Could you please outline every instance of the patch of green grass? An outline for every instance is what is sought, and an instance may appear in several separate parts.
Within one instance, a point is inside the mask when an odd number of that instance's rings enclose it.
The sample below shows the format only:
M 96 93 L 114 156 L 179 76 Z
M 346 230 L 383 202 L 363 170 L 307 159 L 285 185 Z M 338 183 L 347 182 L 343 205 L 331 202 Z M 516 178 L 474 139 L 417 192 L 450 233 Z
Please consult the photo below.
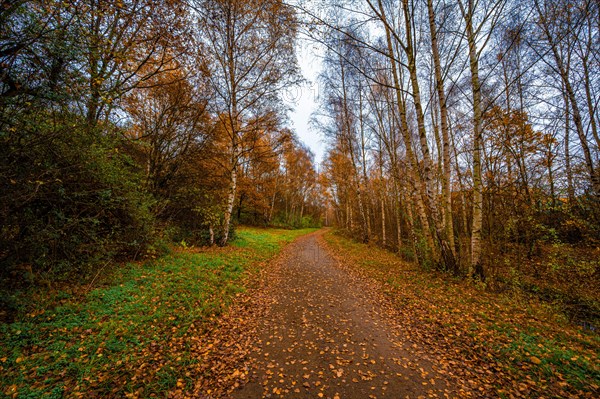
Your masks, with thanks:
M 242 248 L 251 247 L 260 251 L 276 251 L 283 245 L 292 241 L 296 238 L 303 235 L 316 231 L 318 229 L 311 228 L 295 230 L 283 229 L 262 229 L 242 227 L 237 229 L 237 236 L 235 241 L 231 244 L 233 247 Z M 273 240 L 273 236 L 277 236 L 277 240 Z
M 237 294 L 245 290 L 249 277 L 260 268 L 259 264 L 277 254 L 287 242 L 314 230 L 280 230 L 241 228 L 236 239 L 229 248 L 192 252 L 174 253 L 142 265 L 129 264 L 121 268 L 111 280 L 111 284 L 91 290 L 82 298 L 75 298 L 65 293 L 55 296 L 61 300 L 58 305 L 21 314 L 12 324 L 0 324 L 0 392 L 6 395 L 30 398 L 46 398 L 61 397 L 67 389 L 75 396 L 93 391 L 100 396 L 120 396 L 143 389 L 143 396 L 155 395 L 162 396 L 176 385 L 182 368 L 199 360 L 190 356 L 186 348 L 186 340 L 179 339 L 195 326 L 209 327 L 229 306 Z
M 506 331 L 507 335 L 510 339 L 510 344 L 498 350 L 506 356 L 514 359 L 513 362 L 531 363 L 532 358 L 539 359 L 539 364 L 531 364 L 532 369 L 537 373 L 537 377 L 546 379 L 556 377 L 563 379 L 576 389 L 586 389 L 591 381 L 600 381 L 600 372 L 590 360 L 576 350 L 555 339 L 540 336 L 535 330 L 517 332 L 513 331 Z

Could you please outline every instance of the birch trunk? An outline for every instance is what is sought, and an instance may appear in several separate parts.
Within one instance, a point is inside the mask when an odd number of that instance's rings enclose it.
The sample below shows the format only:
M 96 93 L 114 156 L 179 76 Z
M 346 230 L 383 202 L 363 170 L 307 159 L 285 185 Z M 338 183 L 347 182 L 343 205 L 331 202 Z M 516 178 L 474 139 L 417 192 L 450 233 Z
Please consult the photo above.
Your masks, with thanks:
M 442 154 L 443 162 L 442 185 L 442 200 L 444 207 L 444 226 L 448 242 L 454 257 L 456 256 L 455 249 L 452 207 L 451 188 L 451 171 L 450 148 L 450 132 L 448 120 L 448 113 L 439 51 L 439 47 L 437 37 L 437 28 L 435 22 L 435 14 L 432 0 L 427 0 L 429 23 L 432 45 L 436 89 L 438 97 L 440 112 L 440 124 L 442 135 Z
M 348 102 L 345 75 L 345 69 L 343 65 L 343 60 L 340 59 L 342 96 L 343 104 L 344 120 L 343 124 L 344 126 L 343 133 L 347 142 L 348 150 L 353 168 L 354 174 L 351 178 L 357 197 L 362 225 L 362 242 L 369 242 L 370 235 L 368 217 L 366 213 L 363 197 L 362 187 L 360 173 L 358 170 L 352 137 L 352 128 L 350 124 L 350 117 L 348 109 Z
M 393 47 L 390 30 L 381 0 L 378 1 L 380 16 L 384 25 L 386 36 L 388 55 L 391 65 L 392 75 L 394 82 L 394 87 L 397 99 L 397 104 L 401 125 L 400 130 L 405 145 L 406 155 L 410 163 L 409 174 L 419 195 L 415 196 L 417 210 L 427 244 L 433 253 L 436 249 L 425 209 L 423 198 L 427 196 L 420 177 L 418 174 L 418 163 L 412 147 L 411 139 L 407 119 L 405 101 L 402 95 L 400 81 L 397 69 L 395 53 Z
M 471 233 L 471 260 L 468 272 L 471 277 L 475 273 L 481 277 L 484 277 L 481 255 L 482 250 L 483 194 L 481 156 L 483 142 L 482 129 L 481 88 L 479 77 L 479 69 L 478 58 L 475 35 L 472 22 L 474 8 L 470 2 L 469 8 L 463 15 L 465 20 L 469 54 L 469 62 L 471 74 L 472 93 L 473 101 L 473 211 Z
M 551 32 L 545 16 L 539 5 L 538 1 L 535 1 L 536 10 L 537 10 L 540 24 L 553 56 L 559 74 L 565 89 L 565 94 L 570 102 L 574 127 L 579 137 L 584 157 L 585 162 L 590 178 L 593 193 L 596 197 L 600 197 L 600 174 L 596 170 L 589 146 L 587 137 L 577 99 L 569 77 L 570 72 L 568 67 L 566 67 L 558 50 L 558 46 Z
M 237 187 L 237 168 L 234 164 L 230 176 L 230 181 L 225 212 L 224 212 L 223 235 L 221 241 L 221 245 L 225 246 L 228 241 L 231 222 L 231 218 L 233 211 L 233 205 L 234 205 Z

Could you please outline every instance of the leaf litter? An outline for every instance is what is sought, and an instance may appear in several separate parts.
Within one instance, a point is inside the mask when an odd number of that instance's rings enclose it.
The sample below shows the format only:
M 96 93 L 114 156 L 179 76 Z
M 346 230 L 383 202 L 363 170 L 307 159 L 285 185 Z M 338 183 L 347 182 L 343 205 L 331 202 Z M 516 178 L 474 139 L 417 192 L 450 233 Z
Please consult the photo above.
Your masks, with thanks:
M 248 359 L 249 382 L 232 393 L 234 399 L 275 398 L 336 398 L 340 399 L 387 398 L 414 398 L 475 397 L 471 388 L 458 388 L 452 376 L 438 373 L 427 355 L 415 352 L 406 337 L 398 336 L 392 327 L 393 322 L 376 298 L 370 285 L 362 277 L 342 269 L 321 242 L 319 232 L 301 238 L 287 248 L 282 256 L 266 275 L 264 296 L 271 300 L 262 303 L 268 305 L 260 321 L 255 343 Z

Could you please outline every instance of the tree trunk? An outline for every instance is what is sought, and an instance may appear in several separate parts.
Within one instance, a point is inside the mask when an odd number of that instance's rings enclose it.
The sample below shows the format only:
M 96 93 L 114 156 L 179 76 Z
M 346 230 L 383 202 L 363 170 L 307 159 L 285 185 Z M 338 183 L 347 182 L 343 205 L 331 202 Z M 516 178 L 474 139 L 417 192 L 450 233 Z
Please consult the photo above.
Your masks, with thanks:
M 275 205 L 275 201 L 277 192 L 278 180 L 278 174 L 275 181 L 275 185 L 273 194 L 271 200 L 268 217 L 268 223 L 271 224 L 272 222 L 273 214 Z
M 437 29 L 435 21 L 435 14 L 432 0 L 427 0 L 430 32 L 431 35 L 436 89 L 438 97 L 440 110 L 440 124 L 442 135 L 443 162 L 442 185 L 442 200 L 444 208 L 444 226 L 446 238 L 448 241 L 453 257 L 456 257 L 455 248 L 452 208 L 451 183 L 450 137 L 450 132 L 448 120 L 448 113 L 440 58 L 437 37 Z
M 341 80 L 342 97 L 343 103 L 344 120 L 343 122 L 344 128 L 342 133 L 347 143 L 348 149 L 353 169 L 354 175 L 350 177 L 353 186 L 357 196 L 360 215 L 362 223 L 362 241 L 366 243 L 370 238 L 369 223 L 363 199 L 363 192 L 362 188 L 361 177 L 356 160 L 356 156 L 354 152 L 354 148 L 352 134 L 352 128 L 350 124 L 350 117 L 348 107 L 348 102 L 345 75 L 345 69 L 342 61 L 340 58 Z
M 479 77 L 479 68 L 475 34 L 473 30 L 472 20 L 474 11 L 471 4 L 469 4 L 469 9 L 462 13 L 465 21 L 469 53 L 469 62 L 471 74 L 472 93 L 473 101 L 473 209 L 471 235 L 471 260 L 468 272 L 471 276 L 476 274 L 483 279 L 484 273 L 481 256 L 482 246 L 483 196 L 481 157 L 483 143 L 482 128 L 481 87 Z
M 536 0 L 535 5 L 538 13 L 539 21 L 553 56 L 568 99 L 571 106 L 572 116 L 576 131 L 579 137 L 581 146 L 583 153 L 585 162 L 590 178 L 593 193 L 596 197 L 600 197 L 600 175 L 595 169 L 594 163 L 589 146 L 581 114 L 575 93 L 569 78 L 569 68 L 566 68 L 562 58 L 558 50 L 558 43 L 556 43 L 552 34 L 549 29 L 548 22 L 539 5 L 538 1 Z
M 223 234 L 220 244 L 223 246 L 227 244 L 228 240 L 232 214 L 234 205 L 237 187 L 237 167 L 238 166 L 234 165 L 230 174 L 229 190 L 228 192 L 226 208 L 224 213 Z
M 570 149 L 570 122 L 569 101 L 567 96 L 563 95 L 564 100 L 565 104 L 565 133 L 564 144 L 565 148 L 564 152 L 565 158 L 565 165 L 567 180 L 567 192 L 569 200 L 569 204 L 572 206 L 575 200 L 575 195 L 573 181 L 573 175 L 571 166 Z
M 382 244 L 385 248 L 386 244 L 386 222 L 385 207 L 385 203 L 384 196 L 382 195 L 380 200 L 381 210 L 381 222 L 382 228 L 381 226 L 382 234 Z
M 210 246 L 213 246 L 215 242 L 214 231 L 212 223 L 209 226 L 209 242 Z
M 394 87 L 397 99 L 397 104 L 401 126 L 400 129 L 404 144 L 405 144 L 406 156 L 409 162 L 409 174 L 419 195 L 416 196 L 416 205 L 419 218 L 422 223 L 423 231 L 427 244 L 432 252 L 432 257 L 436 260 L 436 248 L 430 228 L 423 199 L 427 197 L 426 191 L 421 178 L 418 173 L 419 169 L 418 162 L 414 153 L 412 146 L 409 128 L 407 120 L 405 101 L 401 92 L 401 88 L 391 36 L 390 29 L 385 14 L 382 1 L 378 0 L 380 16 L 385 27 L 388 56 L 391 65 L 392 75 L 394 82 Z
M 363 109 L 362 90 L 359 90 L 359 115 L 361 146 L 362 172 L 362 187 L 361 191 L 364 196 L 363 200 L 365 208 L 366 227 L 365 239 L 362 241 L 368 242 L 371 238 L 371 213 L 370 209 L 371 201 L 367 190 L 365 188 L 369 185 L 366 164 L 366 149 L 363 114 Z

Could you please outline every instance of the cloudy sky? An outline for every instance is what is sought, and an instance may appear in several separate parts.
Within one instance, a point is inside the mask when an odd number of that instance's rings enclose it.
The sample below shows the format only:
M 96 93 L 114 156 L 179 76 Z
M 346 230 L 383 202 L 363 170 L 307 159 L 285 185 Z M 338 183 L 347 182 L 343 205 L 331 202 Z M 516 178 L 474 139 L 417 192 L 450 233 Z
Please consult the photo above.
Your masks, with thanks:
M 315 44 L 301 38 L 298 42 L 298 61 L 303 75 L 307 82 L 299 87 L 290 89 L 284 93 L 284 99 L 290 104 L 293 109 L 290 116 L 292 126 L 302 141 L 310 147 L 315 156 L 315 162 L 319 163 L 322 161 L 324 153 L 324 145 L 322 135 L 315 129 L 311 129 L 309 123 L 312 112 L 317 109 L 318 93 L 317 79 L 321 66 L 321 60 L 319 56 L 320 50 Z

